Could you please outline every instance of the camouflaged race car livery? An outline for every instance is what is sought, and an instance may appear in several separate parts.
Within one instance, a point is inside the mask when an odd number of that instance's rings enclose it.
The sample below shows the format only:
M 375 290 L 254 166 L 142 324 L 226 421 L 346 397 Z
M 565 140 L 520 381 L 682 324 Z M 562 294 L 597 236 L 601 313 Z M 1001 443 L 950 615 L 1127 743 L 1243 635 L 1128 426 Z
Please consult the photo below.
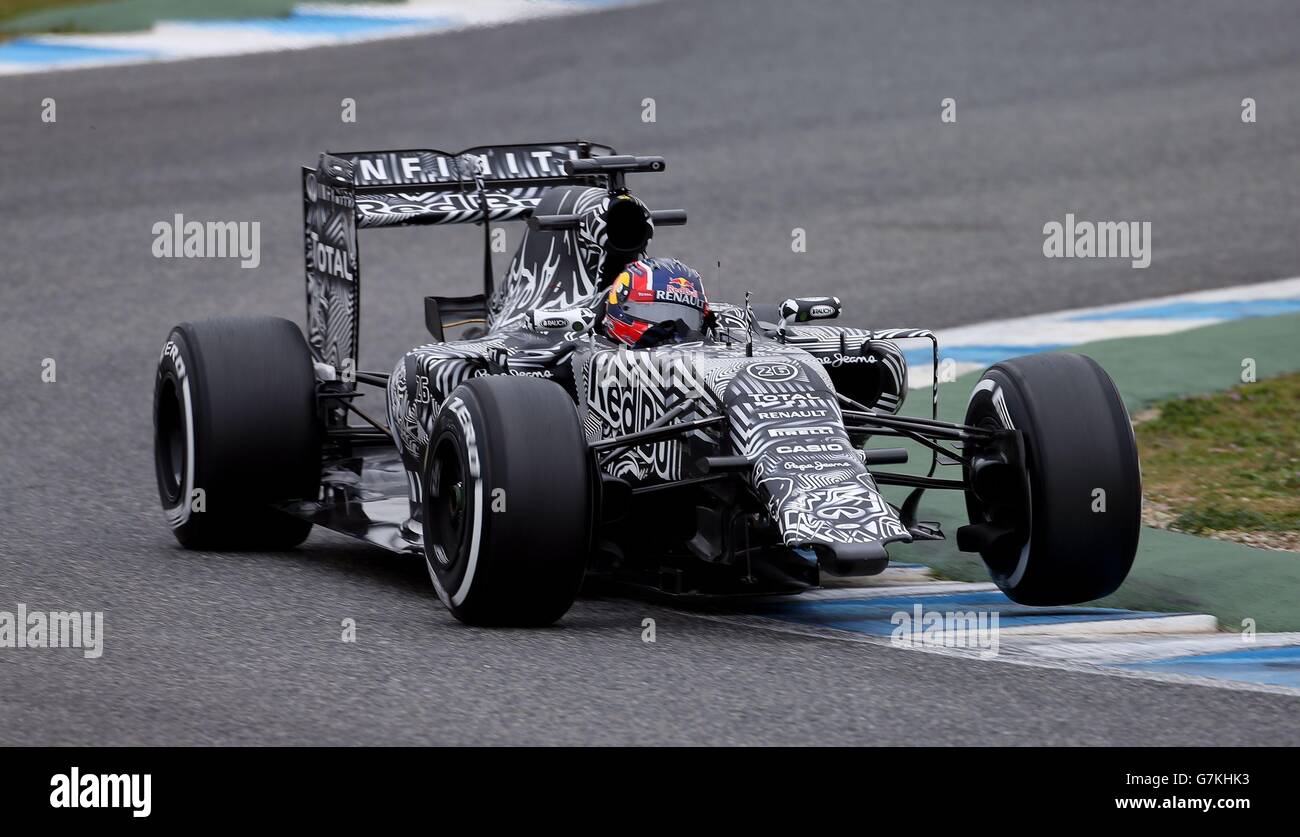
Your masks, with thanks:
M 964 423 L 938 421 L 938 340 L 924 328 L 859 328 L 828 323 L 841 315 L 841 300 L 829 295 L 764 300 L 707 298 L 698 272 L 649 251 L 660 229 L 686 223 L 685 210 L 651 209 L 627 189 L 625 175 L 664 171 L 663 158 L 620 155 L 598 142 L 574 141 L 481 147 L 454 154 L 430 150 L 326 153 L 302 174 L 307 301 L 305 337 L 291 322 L 273 318 L 226 319 L 177 325 L 160 359 L 155 392 L 156 472 L 170 527 L 185 546 L 293 546 L 316 524 L 425 560 L 438 595 L 459 619 L 477 624 L 547 624 L 566 612 L 583 581 L 607 580 L 680 597 L 795 592 L 819 585 L 823 574 L 862 575 L 883 571 L 892 545 L 945 538 L 939 523 L 918 520 L 919 501 L 927 489 L 964 492 L 969 520 L 957 530 L 958 548 L 980 554 L 998 585 L 1017 602 L 1068 603 L 1104 595 L 1123 582 L 1136 550 L 1141 483 L 1127 414 L 1108 375 L 1088 357 L 1057 354 L 1012 359 L 992 367 L 974 390 Z M 426 339 L 382 372 L 357 369 L 362 271 L 358 234 L 365 229 L 467 223 L 483 227 L 483 292 L 424 298 Z M 930 351 L 927 417 L 901 415 L 909 379 L 902 341 L 921 341 Z M 516 220 L 528 225 L 504 274 L 496 277 L 490 255 L 495 225 Z M 187 514 L 186 496 L 207 487 L 217 513 Z M 688 307 L 685 319 L 652 323 L 656 303 Z M 1111 498 L 1104 519 L 1089 513 L 1087 500 L 1100 488 Z M 919 449 L 929 461 L 920 471 L 891 471 Z M 366 392 L 382 394 L 382 411 L 368 407 Z M 910 489 L 890 500 L 881 485 Z

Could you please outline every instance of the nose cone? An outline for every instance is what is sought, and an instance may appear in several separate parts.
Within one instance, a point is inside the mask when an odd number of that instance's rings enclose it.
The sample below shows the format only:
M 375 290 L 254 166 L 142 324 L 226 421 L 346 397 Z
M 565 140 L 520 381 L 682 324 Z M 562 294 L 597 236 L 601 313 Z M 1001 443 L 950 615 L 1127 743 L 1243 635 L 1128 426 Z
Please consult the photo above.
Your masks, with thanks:
M 734 449 L 751 462 L 750 480 L 790 548 L 812 547 L 825 571 L 838 574 L 870 574 L 882 570 L 889 560 L 884 544 L 912 539 L 892 507 L 879 492 L 864 463 L 863 455 L 847 436 L 836 396 L 816 369 L 796 359 L 757 359 L 737 374 L 724 395 Z

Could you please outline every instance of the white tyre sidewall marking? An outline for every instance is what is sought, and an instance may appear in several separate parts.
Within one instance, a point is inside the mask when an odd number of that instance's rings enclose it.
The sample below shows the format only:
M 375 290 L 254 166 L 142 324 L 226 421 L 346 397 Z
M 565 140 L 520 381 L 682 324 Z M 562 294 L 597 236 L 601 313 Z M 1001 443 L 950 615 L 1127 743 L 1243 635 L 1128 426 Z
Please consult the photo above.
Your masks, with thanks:
M 469 476 L 473 482 L 474 510 L 470 548 L 465 572 L 457 589 L 450 594 L 442 585 L 426 551 L 425 563 L 439 597 L 448 607 L 463 605 L 471 590 L 481 546 L 483 517 L 483 484 L 477 437 L 471 416 L 460 398 L 455 398 L 443 405 L 442 410 L 451 410 L 461 428 L 466 445 L 467 458 L 469 465 Z
M 173 361 L 173 369 L 181 385 L 182 400 L 184 405 L 186 433 L 186 454 L 183 481 L 177 505 L 164 510 L 172 529 L 180 528 L 188 521 L 192 513 L 191 503 L 193 498 L 195 461 L 195 443 L 192 398 L 189 379 L 183 368 L 178 371 Z
M 988 378 L 982 378 L 972 391 L 970 402 L 973 402 L 976 395 L 981 392 L 989 392 L 995 410 L 1007 430 L 1016 429 L 1011 419 L 1004 392 L 996 382 Z M 1027 569 L 1030 555 L 1030 545 L 1032 541 L 1032 489 L 1026 495 L 1026 502 L 1029 506 L 1029 530 L 1025 544 L 1022 548 L 1016 568 L 1006 581 L 1007 586 L 1013 588 L 1018 585 Z

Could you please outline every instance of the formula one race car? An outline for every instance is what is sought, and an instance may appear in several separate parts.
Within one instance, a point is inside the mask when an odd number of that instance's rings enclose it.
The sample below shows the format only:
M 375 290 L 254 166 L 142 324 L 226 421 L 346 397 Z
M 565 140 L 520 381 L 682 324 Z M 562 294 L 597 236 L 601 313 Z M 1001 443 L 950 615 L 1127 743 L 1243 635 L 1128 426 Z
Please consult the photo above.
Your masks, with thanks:
M 683 210 L 650 210 L 624 187 L 626 173 L 663 171 L 663 158 L 623 156 L 598 143 L 569 142 L 473 148 L 465 152 L 397 151 L 322 154 L 317 168 L 303 170 L 308 334 L 280 318 L 215 319 L 177 325 L 162 349 L 155 389 L 156 469 L 162 503 L 175 537 L 189 549 L 281 549 L 298 545 L 315 524 L 424 559 L 440 598 L 457 618 L 472 624 L 548 625 L 568 611 L 585 578 L 602 578 L 676 596 L 713 596 L 800 591 L 820 584 L 821 575 L 869 575 L 886 568 L 889 544 L 944 538 L 938 524 L 916 520 L 921 492 L 931 488 L 964 491 L 970 521 L 956 532 L 959 549 L 980 553 L 998 587 L 1023 604 L 1066 604 L 1113 592 L 1128 574 L 1137 545 L 1141 493 L 1135 443 L 1125 408 L 1107 374 L 1089 358 L 1064 353 L 1022 357 L 996 364 L 978 381 L 962 424 L 937 421 L 938 341 L 924 328 L 864 329 L 813 324 L 839 316 L 840 300 L 831 296 L 776 300 L 767 305 L 707 300 L 698 273 L 675 260 L 646 258 L 655 228 L 686 223 Z M 431 340 L 398 360 L 391 373 L 357 371 L 360 276 L 357 229 L 469 222 L 485 227 L 484 293 L 423 299 Z M 897 341 L 920 338 L 931 343 L 935 378 L 929 419 L 898 415 L 907 390 L 907 365 Z M 490 251 L 494 224 L 512 220 L 528 224 L 503 281 L 494 282 Z M 931 454 L 927 475 L 880 470 L 907 460 L 907 448 L 869 446 L 890 437 L 920 443 Z M 360 406 L 363 385 L 381 390 L 387 407 L 382 417 Z M 911 487 L 907 500 L 894 506 L 877 489 L 881 484 Z M 934 476 L 940 465 L 960 468 L 960 479 Z

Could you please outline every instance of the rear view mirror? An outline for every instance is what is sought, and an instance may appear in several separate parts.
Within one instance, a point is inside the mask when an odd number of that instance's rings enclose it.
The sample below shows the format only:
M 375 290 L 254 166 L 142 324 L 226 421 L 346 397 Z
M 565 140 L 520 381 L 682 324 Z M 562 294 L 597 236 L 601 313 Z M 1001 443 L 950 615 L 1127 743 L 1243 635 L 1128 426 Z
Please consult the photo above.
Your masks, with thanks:
M 591 330 L 595 320 L 595 312 L 589 308 L 576 308 L 563 310 L 547 309 L 532 309 L 529 313 L 529 323 L 535 331 L 558 331 L 580 335 L 585 334 Z
M 807 297 L 786 299 L 780 306 L 779 311 L 784 323 L 795 322 L 805 322 L 813 320 L 838 318 L 841 310 L 841 301 L 836 297 Z

